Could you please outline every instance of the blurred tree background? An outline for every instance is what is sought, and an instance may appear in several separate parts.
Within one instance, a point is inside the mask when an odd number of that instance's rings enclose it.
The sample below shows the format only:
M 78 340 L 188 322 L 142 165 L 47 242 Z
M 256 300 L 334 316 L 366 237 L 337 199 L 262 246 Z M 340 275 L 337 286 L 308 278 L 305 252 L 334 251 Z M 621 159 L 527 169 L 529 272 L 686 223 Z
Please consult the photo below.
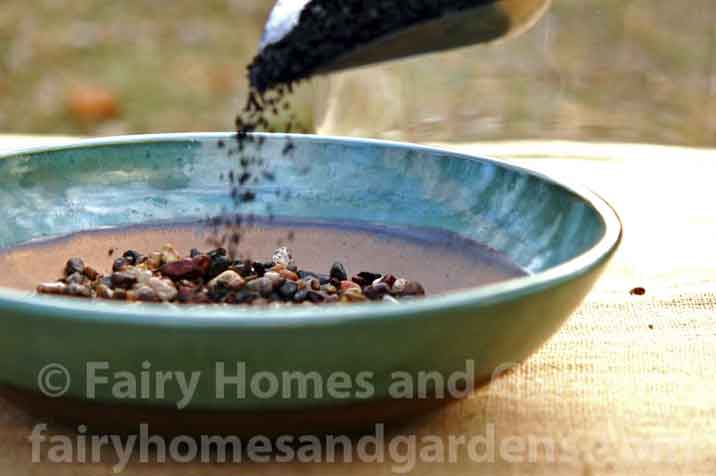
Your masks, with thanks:
M 271 5 L 269 1 L 253 0 L 30 0 L 5 0 L 0 18 L 0 131 L 7 132 L 105 135 L 125 133 L 212 130 L 230 130 L 246 86 L 244 75 L 245 65 L 252 56 Z
M 634 141 L 709 146 L 716 146 L 716 2 L 709 0 L 674 2 L 670 0 L 557 0 L 545 19 L 534 29 L 516 40 L 375 67 L 305 84 L 293 106 L 307 130 L 417 140 L 491 140 L 537 138 Z M 229 130 L 246 92 L 245 66 L 253 55 L 273 0 L 31 0 L 5 0 L 0 18 L 0 132 L 99 135 L 151 132 Z

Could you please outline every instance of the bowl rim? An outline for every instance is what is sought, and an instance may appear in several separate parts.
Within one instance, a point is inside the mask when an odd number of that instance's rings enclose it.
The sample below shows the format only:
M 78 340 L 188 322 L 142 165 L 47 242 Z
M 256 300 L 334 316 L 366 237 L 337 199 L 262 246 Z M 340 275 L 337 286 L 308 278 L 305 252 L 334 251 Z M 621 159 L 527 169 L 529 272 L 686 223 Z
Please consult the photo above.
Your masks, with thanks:
M 535 177 L 564 189 L 580 198 L 594 209 L 605 224 L 604 234 L 591 248 L 570 260 L 547 270 L 475 288 L 466 289 L 400 304 L 379 303 L 357 306 L 342 306 L 332 305 L 311 307 L 266 309 L 219 307 L 215 305 L 194 305 L 190 306 L 89 301 L 70 298 L 38 296 L 23 291 L 0 287 L 0 313 L 20 313 L 27 317 L 57 317 L 65 320 L 97 323 L 176 328 L 285 328 L 343 325 L 379 319 L 416 319 L 449 309 L 473 309 L 514 300 L 555 286 L 583 275 L 607 261 L 619 246 L 623 234 L 621 221 L 615 210 L 600 196 L 583 186 L 569 183 L 549 175 L 503 160 L 437 147 L 376 139 L 301 134 L 257 133 L 257 136 L 290 138 L 301 141 L 341 144 L 349 143 L 395 148 L 443 155 L 447 154 L 463 160 L 475 160 L 489 163 Z M 26 148 L 0 154 L 0 160 L 16 158 L 33 154 L 57 152 L 82 148 L 130 144 L 216 140 L 227 140 L 236 135 L 231 132 L 203 132 L 199 133 L 172 133 L 131 135 L 79 140 L 65 144 Z

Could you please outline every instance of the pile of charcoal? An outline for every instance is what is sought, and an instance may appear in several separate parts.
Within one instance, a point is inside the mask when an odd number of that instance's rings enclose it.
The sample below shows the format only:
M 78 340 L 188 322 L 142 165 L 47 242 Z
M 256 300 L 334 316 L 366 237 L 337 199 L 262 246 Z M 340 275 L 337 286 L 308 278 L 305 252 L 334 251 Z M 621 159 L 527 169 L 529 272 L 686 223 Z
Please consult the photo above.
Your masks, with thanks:
M 296 266 L 289 250 L 283 247 L 276 250 L 270 261 L 231 260 L 223 247 L 204 254 L 195 248 L 188 257 L 181 257 L 172 245 L 166 245 L 159 251 L 145 256 L 131 249 L 114 261 L 111 274 L 104 276 L 79 258 L 72 258 L 67 261 L 63 278 L 56 282 L 39 284 L 37 293 L 134 302 L 175 303 L 181 304 L 278 305 L 341 303 L 354 303 L 376 301 L 397 303 L 401 300 L 425 296 L 425 290 L 419 283 L 387 274 L 361 272 L 350 278 L 342 263 L 335 262 L 327 274 L 301 270 Z
M 312 0 L 303 8 L 297 26 L 281 40 L 264 48 L 248 67 L 251 85 L 256 90 L 262 92 L 281 84 L 289 84 L 312 76 L 327 61 L 334 59 L 356 47 L 415 24 L 438 18 L 448 13 L 495 2 L 497 0 L 377 0 L 369 2 L 362 0 Z

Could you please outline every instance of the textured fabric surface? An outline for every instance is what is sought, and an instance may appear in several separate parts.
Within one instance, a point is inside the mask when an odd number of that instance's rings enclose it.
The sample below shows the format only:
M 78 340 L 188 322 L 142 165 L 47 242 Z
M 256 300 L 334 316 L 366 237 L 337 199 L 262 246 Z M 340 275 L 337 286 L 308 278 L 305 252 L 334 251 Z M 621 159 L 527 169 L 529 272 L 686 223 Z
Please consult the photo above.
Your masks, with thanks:
M 713 475 L 716 471 L 716 215 L 713 208 L 716 201 L 716 151 L 625 145 L 561 143 L 501 143 L 452 147 L 514 160 L 519 164 L 587 184 L 615 206 L 625 225 L 624 244 L 589 298 L 550 341 L 528 360 L 467 399 L 401 427 L 387 429 L 386 447 L 395 436 L 416 436 L 418 452 L 428 447 L 433 450 L 461 438 L 483 438 L 484 445 L 472 454 L 463 446 L 453 455 L 426 450 L 414 464 L 405 464 L 387 454 L 381 462 L 208 465 L 199 463 L 155 465 L 133 459 L 121 474 L 250 475 L 376 475 L 406 472 L 422 475 L 512 474 L 544 475 L 565 474 Z M 0 398 L 0 474 L 96 475 L 117 471 L 111 450 L 100 464 L 32 464 L 32 451 L 26 437 L 37 422 Z M 645 296 L 629 295 L 636 285 L 646 288 Z M 58 435 L 74 435 L 68 429 L 54 428 Z

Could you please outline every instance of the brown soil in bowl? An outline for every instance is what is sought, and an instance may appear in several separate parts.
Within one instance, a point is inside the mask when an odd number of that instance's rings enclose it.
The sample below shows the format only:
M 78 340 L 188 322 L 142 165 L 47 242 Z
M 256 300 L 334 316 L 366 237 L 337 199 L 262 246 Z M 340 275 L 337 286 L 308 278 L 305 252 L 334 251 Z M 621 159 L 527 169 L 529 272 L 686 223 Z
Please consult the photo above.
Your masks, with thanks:
M 299 267 L 319 273 L 328 273 L 333 262 L 341 261 L 351 274 L 366 271 L 395 274 L 421 283 L 431 295 L 489 284 L 524 275 L 524 271 L 500 254 L 478 243 L 447 232 L 411 228 L 362 226 L 339 224 L 291 222 L 259 225 L 246 231 L 241 244 L 242 254 L 256 260 L 268 260 L 277 246 L 289 246 Z M 172 243 L 181 254 L 188 255 L 191 248 L 208 249 L 204 229 L 199 225 L 164 225 L 135 227 L 79 233 L 67 237 L 10 248 L 0 252 L 0 287 L 12 288 L 34 292 L 39 282 L 53 281 L 60 276 L 68 258 L 78 256 L 101 273 L 109 275 L 114 259 L 130 248 L 145 253 L 159 249 L 164 243 Z

